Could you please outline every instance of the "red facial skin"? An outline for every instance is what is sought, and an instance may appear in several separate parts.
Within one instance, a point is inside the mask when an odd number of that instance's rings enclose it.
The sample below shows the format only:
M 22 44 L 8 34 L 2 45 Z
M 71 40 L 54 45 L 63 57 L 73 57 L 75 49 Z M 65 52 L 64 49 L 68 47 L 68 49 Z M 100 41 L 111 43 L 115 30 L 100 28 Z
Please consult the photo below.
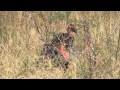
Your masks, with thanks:
M 70 35 L 72 37 L 74 37 L 75 33 L 74 32 L 70 32 L 69 36 Z
M 63 57 L 67 60 L 69 60 L 69 54 L 66 50 L 65 52 L 65 44 L 61 45 L 60 51 Z

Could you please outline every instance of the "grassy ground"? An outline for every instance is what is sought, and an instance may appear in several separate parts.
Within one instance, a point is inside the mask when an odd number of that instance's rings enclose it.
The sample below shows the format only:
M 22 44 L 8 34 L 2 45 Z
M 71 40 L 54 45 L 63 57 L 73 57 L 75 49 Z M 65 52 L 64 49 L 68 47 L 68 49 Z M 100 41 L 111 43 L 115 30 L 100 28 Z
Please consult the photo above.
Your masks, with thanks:
M 8 12 L 2 11 L 0 13 L 1 18 L 2 17 L 0 20 L 0 78 L 4 78 L 23 79 L 27 78 L 28 79 L 34 78 L 41 79 L 62 79 L 60 78 L 67 79 L 90 79 L 88 78 L 96 79 L 94 78 L 101 79 L 113 79 L 120 78 L 120 34 L 119 36 L 120 31 L 119 26 L 120 28 L 120 13 L 118 12 L 106 12 L 108 11 L 100 12 L 96 12 L 98 11 L 92 12 L 85 12 L 87 11 L 81 12 L 74 12 L 76 11 L 68 12 L 63 12 L 65 11 L 59 12 L 55 11 L 51 12 L 52 11 L 46 12 L 32 12 L 12 11 Z M 78 31 L 77 35 L 75 36 L 74 49 L 78 50 L 83 53 L 86 49 L 84 42 L 85 42 L 84 39 L 85 35 L 83 26 L 82 22 L 85 20 L 90 23 L 89 24 L 91 38 L 95 55 L 92 54 L 97 62 L 98 63 L 94 66 L 90 65 L 89 62 L 90 60 L 88 54 L 80 55 L 76 56 L 72 54 L 71 55 L 72 63 L 69 68 L 65 73 L 63 69 L 54 65 L 53 60 L 49 59 L 44 59 L 44 57 L 40 55 L 40 50 L 41 50 L 44 43 L 49 41 L 52 38 L 53 34 L 61 32 L 66 32 L 66 30 L 67 22 L 72 23 L 76 25 L 76 28 L 79 28 Z M 90 51 L 90 54 L 94 52 Z

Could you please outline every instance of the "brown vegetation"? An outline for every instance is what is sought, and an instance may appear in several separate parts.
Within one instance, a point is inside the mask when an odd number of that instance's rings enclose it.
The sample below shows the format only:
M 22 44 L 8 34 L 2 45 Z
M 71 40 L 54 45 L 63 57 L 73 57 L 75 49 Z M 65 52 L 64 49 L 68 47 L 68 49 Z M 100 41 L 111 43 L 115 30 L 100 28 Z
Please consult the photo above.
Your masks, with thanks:
M 0 78 L 40 78 L 40 79 L 47 78 L 55 78 L 59 79 L 61 78 L 65 78 L 70 79 L 68 78 L 84 79 L 88 78 L 95 79 L 93 78 L 101 79 L 105 79 L 120 78 L 120 22 L 120 12 L 116 11 L 79 11 L 81 12 L 75 11 L 0 11 Z M 77 30 L 77 34 L 75 37 L 74 48 L 72 52 L 71 53 L 72 63 L 69 69 L 65 72 L 64 72 L 62 68 L 58 67 L 55 66 L 53 62 L 55 60 L 50 60 L 44 59 L 44 57 L 40 55 L 40 52 L 43 47 L 43 45 L 47 42 L 52 39 L 53 35 L 58 33 L 61 32 L 66 32 L 66 28 L 68 24 L 68 23 L 72 23 L 76 26 Z M 76 54 L 75 51 L 81 52 Z

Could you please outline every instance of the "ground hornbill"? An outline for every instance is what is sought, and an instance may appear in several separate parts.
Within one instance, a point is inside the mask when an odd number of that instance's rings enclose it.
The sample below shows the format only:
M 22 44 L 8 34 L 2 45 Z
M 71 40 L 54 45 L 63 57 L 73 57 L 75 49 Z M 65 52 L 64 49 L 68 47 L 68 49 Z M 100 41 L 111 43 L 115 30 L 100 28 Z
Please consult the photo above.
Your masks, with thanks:
M 58 60 L 58 56 L 62 56 L 62 58 L 63 58 L 65 62 L 63 66 L 65 66 L 65 68 L 68 68 L 70 59 L 69 52 L 69 51 L 72 47 L 73 46 L 74 36 L 77 31 L 76 30 L 75 26 L 73 24 L 69 24 L 67 28 L 67 33 L 60 33 L 56 35 L 53 36 L 53 38 L 49 44 L 44 44 L 44 47 L 42 51 L 42 55 L 45 55 L 46 57 L 57 58 Z

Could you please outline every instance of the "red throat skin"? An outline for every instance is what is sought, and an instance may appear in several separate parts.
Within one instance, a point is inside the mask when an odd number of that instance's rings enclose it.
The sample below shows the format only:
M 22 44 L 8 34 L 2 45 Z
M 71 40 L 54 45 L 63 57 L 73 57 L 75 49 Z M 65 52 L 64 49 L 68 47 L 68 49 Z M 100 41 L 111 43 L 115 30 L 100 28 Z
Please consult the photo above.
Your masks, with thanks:
M 69 59 L 69 54 L 66 50 L 65 52 L 65 45 L 62 45 L 60 49 L 60 51 L 63 57 L 67 60 Z
M 70 36 L 73 37 L 74 37 L 75 33 L 74 32 L 70 32 Z

